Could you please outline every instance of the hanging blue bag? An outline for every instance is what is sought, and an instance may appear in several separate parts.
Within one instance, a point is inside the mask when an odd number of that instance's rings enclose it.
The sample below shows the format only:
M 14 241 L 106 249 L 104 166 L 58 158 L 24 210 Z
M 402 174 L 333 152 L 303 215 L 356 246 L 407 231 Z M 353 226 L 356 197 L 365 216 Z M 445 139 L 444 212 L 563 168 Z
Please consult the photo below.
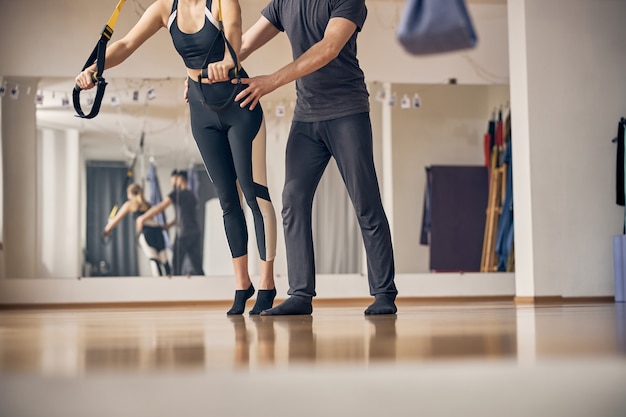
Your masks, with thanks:
M 465 0 L 407 0 L 397 31 L 397 39 L 406 51 L 414 55 L 424 55 L 457 51 L 475 47 L 478 40 L 473 24 L 466 5 Z

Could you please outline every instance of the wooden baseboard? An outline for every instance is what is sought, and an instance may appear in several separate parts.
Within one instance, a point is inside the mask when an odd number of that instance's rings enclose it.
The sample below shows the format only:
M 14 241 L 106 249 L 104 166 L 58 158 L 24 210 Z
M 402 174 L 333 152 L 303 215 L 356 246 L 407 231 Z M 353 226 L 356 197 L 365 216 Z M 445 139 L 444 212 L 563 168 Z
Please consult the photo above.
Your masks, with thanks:
M 198 308 L 209 308 L 230 307 L 233 301 L 219 300 L 214 301 L 161 301 L 129 302 L 108 302 L 78 303 L 49 303 L 27 304 L 6 304 L 0 305 L 0 310 L 36 310 L 47 309 L 52 310 L 75 309 L 138 309 L 175 308 L 187 308 L 191 309 Z
M 105 302 L 83 303 L 51 303 L 29 304 L 8 304 L 0 305 L 0 310 L 34 310 L 51 309 L 55 310 L 72 309 L 136 309 L 167 308 L 229 308 L 232 304 L 232 300 L 213 300 L 211 301 L 158 301 L 136 302 Z M 396 305 L 437 304 L 447 303 L 508 302 L 514 300 L 512 296 L 462 296 L 457 297 L 397 297 Z M 373 298 L 314 298 L 312 303 L 317 307 L 366 307 L 372 302 Z M 285 300 L 276 298 L 275 305 Z M 249 300 L 248 304 L 252 305 L 255 300 Z
M 508 296 L 451 296 L 429 297 L 398 297 L 395 304 L 402 305 L 427 304 L 470 303 L 495 302 L 512 302 L 514 297 L 512 295 Z
M 516 296 L 514 299 L 515 304 L 537 304 L 541 305 L 550 304 L 575 304 L 598 303 L 614 303 L 614 297 L 609 296 L 595 297 L 573 297 L 551 296 L 546 296 L 524 297 Z

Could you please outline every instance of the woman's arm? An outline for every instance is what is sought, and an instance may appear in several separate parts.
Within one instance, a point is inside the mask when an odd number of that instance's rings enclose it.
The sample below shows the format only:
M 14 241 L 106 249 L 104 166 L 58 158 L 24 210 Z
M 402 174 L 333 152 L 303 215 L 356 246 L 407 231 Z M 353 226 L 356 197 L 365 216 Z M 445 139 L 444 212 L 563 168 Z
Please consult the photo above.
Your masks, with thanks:
M 221 14 L 224 33 L 235 53 L 238 57 L 240 51 L 242 40 L 242 22 L 240 5 L 238 0 L 220 0 L 220 2 L 213 2 L 213 7 L 218 8 L 221 2 Z M 227 46 L 225 46 L 224 60 L 209 64 L 208 69 L 209 78 L 212 82 L 225 81 L 229 79 L 229 70 L 236 65 Z
M 139 47 L 148 39 L 155 34 L 158 30 L 166 25 L 168 11 L 165 0 L 156 0 L 153 4 L 148 7 L 134 27 L 121 39 L 112 43 L 106 48 L 105 63 L 105 69 L 117 66 L 129 57 Z M 89 89 L 95 86 L 92 76 L 96 70 L 96 64 L 94 63 L 79 74 L 75 80 L 77 85 L 82 89 Z
M 130 211 L 130 204 L 127 200 L 121 207 L 113 218 L 109 220 L 103 231 L 104 236 L 109 236 L 112 229 L 116 227 L 120 222 Z

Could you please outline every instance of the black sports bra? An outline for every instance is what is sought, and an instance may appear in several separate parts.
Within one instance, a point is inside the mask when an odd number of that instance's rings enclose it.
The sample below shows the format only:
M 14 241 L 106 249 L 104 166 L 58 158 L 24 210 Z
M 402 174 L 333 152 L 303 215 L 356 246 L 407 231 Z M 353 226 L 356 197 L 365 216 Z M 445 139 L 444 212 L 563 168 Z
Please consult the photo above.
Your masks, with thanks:
M 218 23 L 211 13 L 211 8 L 212 0 L 207 0 L 205 8 L 205 19 L 203 27 L 197 32 L 192 34 L 188 34 L 181 31 L 177 24 L 177 8 L 178 0 L 174 0 L 171 13 L 168 22 L 168 29 L 171 35 L 173 42 L 175 48 L 181 56 L 187 68 L 192 69 L 201 69 L 205 67 L 210 63 L 223 60 L 225 49 L 224 42 L 216 42 L 216 38 L 221 36 Z

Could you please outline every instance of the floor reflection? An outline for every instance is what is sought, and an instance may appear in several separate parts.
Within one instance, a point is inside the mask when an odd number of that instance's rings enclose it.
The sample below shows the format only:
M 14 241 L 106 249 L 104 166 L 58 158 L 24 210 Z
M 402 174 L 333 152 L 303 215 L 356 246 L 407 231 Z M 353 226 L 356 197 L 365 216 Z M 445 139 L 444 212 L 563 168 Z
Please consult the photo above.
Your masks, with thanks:
M 221 309 L 192 309 L 36 311 L 0 311 L 0 372 L 21 372 L 71 375 L 103 370 L 143 371 L 176 369 L 237 370 L 286 367 L 305 364 L 373 364 L 478 359 L 516 359 L 529 362 L 544 357 L 623 357 L 626 352 L 626 309 L 624 304 L 556 305 L 548 306 L 516 306 L 512 303 L 476 303 L 432 305 L 416 303 L 402 306 L 397 316 L 364 317 L 360 308 L 318 307 L 313 316 L 273 317 L 245 316 L 227 317 Z

